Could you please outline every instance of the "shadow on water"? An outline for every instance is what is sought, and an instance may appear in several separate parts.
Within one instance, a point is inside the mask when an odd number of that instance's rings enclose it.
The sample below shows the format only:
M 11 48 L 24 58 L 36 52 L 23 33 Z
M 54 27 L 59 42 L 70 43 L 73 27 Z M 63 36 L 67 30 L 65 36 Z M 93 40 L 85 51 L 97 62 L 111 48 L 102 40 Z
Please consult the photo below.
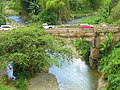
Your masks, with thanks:
M 73 62 L 68 63 L 67 61 L 63 63 L 61 68 L 59 68 L 56 66 L 52 65 L 49 69 L 49 73 L 53 74 L 53 76 L 54 74 L 59 84 L 59 86 L 60 90 L 96 90 L 97 88 L 98 77 L 98 73 L 95 71 L 91 69 L 86 65 L 84 61 L 83 61 L 79 58 L 80 59 L 73 58 Z

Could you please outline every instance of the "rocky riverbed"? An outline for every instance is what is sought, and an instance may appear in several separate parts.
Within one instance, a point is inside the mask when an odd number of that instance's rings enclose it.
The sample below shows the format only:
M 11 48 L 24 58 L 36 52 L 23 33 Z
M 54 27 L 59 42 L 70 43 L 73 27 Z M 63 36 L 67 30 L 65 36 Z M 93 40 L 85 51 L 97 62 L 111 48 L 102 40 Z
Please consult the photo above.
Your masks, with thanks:
M 54 75 L 47 73 L 39 73 L 36 77 L 31 79 L 29 85 L 28 86 L 28 90 L 59 90 L 58 86 L 57 81 L 54 76 Z

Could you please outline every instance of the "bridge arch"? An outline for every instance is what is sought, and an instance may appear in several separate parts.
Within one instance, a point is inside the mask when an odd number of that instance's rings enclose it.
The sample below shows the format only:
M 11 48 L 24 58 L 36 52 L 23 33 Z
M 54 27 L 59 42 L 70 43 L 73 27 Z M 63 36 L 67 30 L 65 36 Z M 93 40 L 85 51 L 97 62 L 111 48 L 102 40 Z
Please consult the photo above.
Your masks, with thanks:
M 49 34 L 55 36 L 57 36 L 65 38 L 69 40 L 86 40 L 90 42 L 90 51 L 89 62 L 91 66 L 94 66 L 94 62 L 95 63 L 98 61 L 99 57 L 100 46 L 100 42 L 105 39 L 105 34 L 108 33 L 108 34 L 110 33 L 114 33 L 113 44 L 117 41 L 119 41 L 120 39 L 120 31 L 119 27 L 112 27 L 106 28 L 102 27 L 104 28 L 93 28 L 87 29 L 71 28 L 55 28 L 50 30 L 48 29 L 45 31 Z

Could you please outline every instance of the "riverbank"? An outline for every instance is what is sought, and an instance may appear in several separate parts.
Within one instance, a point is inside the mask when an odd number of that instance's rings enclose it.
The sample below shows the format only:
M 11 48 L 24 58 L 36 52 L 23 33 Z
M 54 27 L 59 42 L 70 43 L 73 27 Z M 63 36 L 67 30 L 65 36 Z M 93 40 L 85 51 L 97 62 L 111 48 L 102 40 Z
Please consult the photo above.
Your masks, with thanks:
M 97 90 L 103 90 L 103 89 L 105 86 L 105 81 L 101 76 L 98 81 L 98 85 Z
M 28 86 L 28 90 L 59 90 L 57 81 L 54 75 L 47 73 L 39 73 L 36 77 L 31 79 L 29 82 L 30 82 Z

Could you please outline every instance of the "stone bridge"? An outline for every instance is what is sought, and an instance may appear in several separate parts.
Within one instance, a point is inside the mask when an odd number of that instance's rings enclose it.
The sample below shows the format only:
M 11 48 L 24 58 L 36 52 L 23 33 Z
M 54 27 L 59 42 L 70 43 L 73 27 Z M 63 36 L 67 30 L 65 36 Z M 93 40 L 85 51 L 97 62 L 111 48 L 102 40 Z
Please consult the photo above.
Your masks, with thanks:
M 95 65 L 94 64 L 95 61 L 96 63 L 96 59 L 97 61 L 99 57 L 100 43 L 101 41 L 105 39 L 106 34 L 113 33 L 113 38 L 114 36 L 113 40 L 113 44 L 117 41 L 119 41 L 120 39 L 120 28 L 118 27 L 101 27 L 99 28 L 91 28 L 87 29 L 71 28 L 62 28 L 46 29 L 46 31 L 47 33 L 54 36 L 57 36 L 65 38 L 69 40 L 85 40 L 89 41 L 91 46 L 90 53 L 89 61 L 91 66 Z

